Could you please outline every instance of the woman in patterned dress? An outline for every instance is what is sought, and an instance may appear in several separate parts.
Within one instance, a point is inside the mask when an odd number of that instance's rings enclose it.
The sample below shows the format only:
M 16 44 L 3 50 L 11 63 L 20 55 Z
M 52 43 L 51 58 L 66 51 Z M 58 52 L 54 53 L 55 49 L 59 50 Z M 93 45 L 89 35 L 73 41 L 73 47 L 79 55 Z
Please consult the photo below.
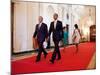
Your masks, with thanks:
M 73 41 L 76 46 L 76 54 L 78 51 L 78 45 L 80 42 L 81 36 L 80 29 L 79 29 L 77 24 L 74 25 L 75 28 L 73 34 L 72 38 L 73 36 Z

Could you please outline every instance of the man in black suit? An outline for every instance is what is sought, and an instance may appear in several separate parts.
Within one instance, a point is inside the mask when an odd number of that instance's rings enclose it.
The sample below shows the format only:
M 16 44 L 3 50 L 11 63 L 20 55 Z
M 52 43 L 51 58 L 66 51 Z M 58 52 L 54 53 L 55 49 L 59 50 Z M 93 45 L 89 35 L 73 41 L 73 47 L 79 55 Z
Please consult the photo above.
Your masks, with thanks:
M 46 39 L 48 36 L 48 31 L 47 26 L 44 22 L 43 24 L 43 17 L 41 16 L 40 15 L 38 19 L 39 23 L 39 24 L 36 25 L 35 31 L 33 37 L 35 38 L 37 35 L 37 40 L 39 45 L 39 49 L 37 57 L 36 62 L 40 61 L 41 54 L 43 51 L 45 59 L 47 55 L 47 53 L 44 49 L 43 47 L 43 43 Z
M 59 41 L 62 39 L 63 35 L 63 31 L 62 22 L 58 20 L 57 21 L 58 15 L 56 12 L 53 16 L 54 20 L 55 21 L 51 22 L 49 32 L 49 38 L 52 31 L 53 33 L 53 38 L 52 36 L 53 40 L 55 46 L 54 51 L 50 60 L 51 63 L 54 63 L 54 59 L 55 61 L 57 54 L 58 56 L 58 58 L 56 59 L 60 60 L 61 58 L 61 56 L 59 48 Z

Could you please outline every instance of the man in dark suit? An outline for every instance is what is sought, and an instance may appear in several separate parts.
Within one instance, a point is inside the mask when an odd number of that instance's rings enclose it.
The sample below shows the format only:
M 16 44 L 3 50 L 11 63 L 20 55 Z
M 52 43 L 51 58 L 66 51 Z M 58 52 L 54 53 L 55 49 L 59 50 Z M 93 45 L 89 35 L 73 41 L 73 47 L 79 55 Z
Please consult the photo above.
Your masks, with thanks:
M 40 61 L 41 54 L 43 51 L 45 59 L 47 55 L 47 53 L 44 49 L 43 47 L 43 43 L 46 39 L 48 36 L 48 31 L 47 26 L 44 22 L 43 24 L 43 17 L 41 16 L 40 15 L 38 19 L 39 23 L 39 24 L 36 25 L 35 31 L 33 37 L 35 38 L 37 35 L 37 39 L 39 46 L 39 48 L 37 57 L 36 62 Z
M 54 59 L 55 61 L 57 54 L 58 56 L 58 58 L 56 59 L 60 60 L 61 58 L 61 56 L 59 48 L 59 41 L 62 39 L 63 35 L 63 31 L 62 22 L 58 20 L 57 21 L 58 15 L 56 12 L 53 16 L 54 20 L 55 21 L 51 22 L 49 32 L 49 38 L 52 31 L 53 33 L 53 38 L 52 36 L 53 40 L 55 46 L 54 51 L 50 60 L 51 63 L 54 63 Z

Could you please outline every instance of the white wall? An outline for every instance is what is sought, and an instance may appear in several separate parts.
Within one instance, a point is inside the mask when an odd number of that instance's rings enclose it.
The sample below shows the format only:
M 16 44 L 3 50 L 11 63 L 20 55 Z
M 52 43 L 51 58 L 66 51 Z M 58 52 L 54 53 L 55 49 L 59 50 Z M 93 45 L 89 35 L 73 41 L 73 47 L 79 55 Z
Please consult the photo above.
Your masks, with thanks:
M 33 49 L 32 46 L 32 39 L 33 33 L 35 29 L 35 25 L 37 24 L 37 19 L 39 14 L 39 10 L 38 3 L 26 2 L 16 2 L 14 6 L 14 13 L 15 11 L 14 16 L 14 52 L 19 52 L 32 50 Z
M 14 52 L 18 52 L 20 49 L 22 51 L 27 49 L 27 39 L 26 35 L 27 31 L 27 15 L 26 17 L 27 12 L 26 14 L 27 8 L 26 3 L 23 3 L 17 2 L 14 6 L 15 9 L 14 10 L 15 14 L 14 12 Z

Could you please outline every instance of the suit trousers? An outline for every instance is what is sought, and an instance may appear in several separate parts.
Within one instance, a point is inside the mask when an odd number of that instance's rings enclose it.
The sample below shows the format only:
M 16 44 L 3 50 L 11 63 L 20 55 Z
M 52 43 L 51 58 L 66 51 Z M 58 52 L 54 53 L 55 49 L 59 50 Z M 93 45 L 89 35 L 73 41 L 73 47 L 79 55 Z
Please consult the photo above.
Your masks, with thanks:
M 58 57 L 57 56 L 58 59 L 62 57 L 61 56 L 59 48 L 59 41 L 54 41 L 55 49 L 54 47 L 54 52 L 53 52 L 51 60 L 53 60 L 53 62 L 56 58 L 57 55 Z
M 43 41 L 41 44 L 39 41 L 38 45 L 39 43 L 39 48 L 37 58 L 37 60 L 41 60 L 40 59 L 42 52 L 43 52 L 45 56 L 47 53 L 44 49 L 43 46 Z

